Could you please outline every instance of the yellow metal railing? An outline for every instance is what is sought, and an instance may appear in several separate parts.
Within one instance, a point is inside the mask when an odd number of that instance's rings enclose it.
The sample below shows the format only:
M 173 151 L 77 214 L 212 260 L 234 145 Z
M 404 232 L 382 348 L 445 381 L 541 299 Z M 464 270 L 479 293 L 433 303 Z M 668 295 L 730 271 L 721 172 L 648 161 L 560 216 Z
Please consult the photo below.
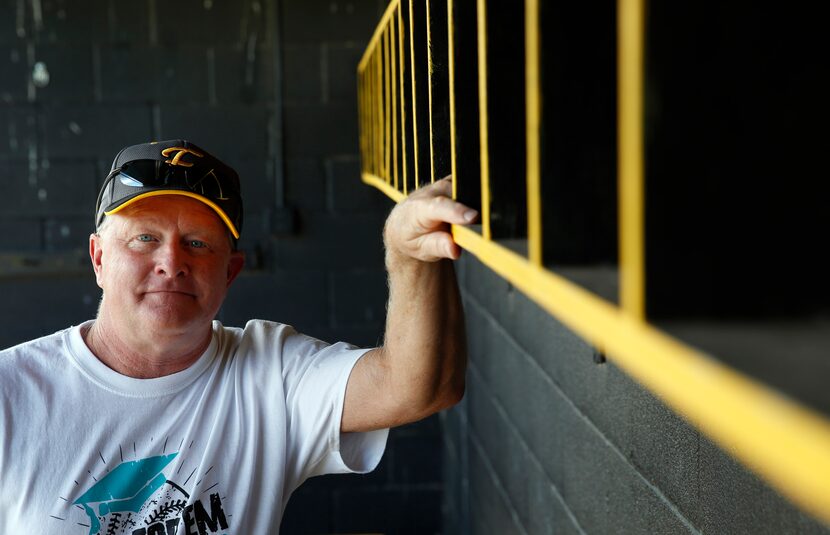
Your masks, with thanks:
M 539 0 L 525 0 L 527 240 L 527 256 L 518 254 L 492 240 L 490 225 L 488 125 L 486 78 L 487 74 L 487 17 L 485 0 L 478 0 L 478 41 L 482 232 L 454 225 L 455 241 L 589 342 L 601 349 L 619 366 L 800 507 L 830 524 L 830 422 L 820 415 L 660 331 L 644 319 L 644 253 L 643 114 L 644 0 L 618 0 L 618 74 L 620 307 L 608 302 L 542 266 L 540 186 L 542 179 L 540 171 Z M 447 31 L 449 42 L 450 133 L 453 177 L 457 176 L 453 0 L 447 0 L 447 28 L 431 28 L 414 28 L 413 4 L 392 0 L 369 43 L 358 68 L 362 180 L 398 202 L 407 195 L 410 182 L 416 185 L 427 176 L 434 180 L 434 170 L 419 169 L 417 129 L 433 126 L 416 124 L 416 66 L 413 51 L 415 31 Z M 412 159 L 415 177 L 407 177 L 408 158 Z M 412 132 L 413 147 L 407 147 L 407 133 Z M 453 192 L 456 196 L 459 188 L 454 179 Z

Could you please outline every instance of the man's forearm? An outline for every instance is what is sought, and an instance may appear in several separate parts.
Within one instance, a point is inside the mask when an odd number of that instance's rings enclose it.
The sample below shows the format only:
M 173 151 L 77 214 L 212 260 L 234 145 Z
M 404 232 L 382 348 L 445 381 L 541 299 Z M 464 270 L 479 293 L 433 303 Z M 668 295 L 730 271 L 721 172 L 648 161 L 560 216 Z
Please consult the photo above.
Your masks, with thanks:
M 390 373 L 389 377 L 394 389 L 401 393 L 401 399 L 412 408 L 417 408 L 426 415 L 450 406 L 459 401 L 463 394 L 466 363 L 466 344 L 463 311 L 452 260 L 445 259 L 434 262 L 425 262 L 399 256 L 390 251 L 386 254 L 390 294 L 383 354 Z
M 342 431 L 362 431 L 398 425 L 418 420 L 459 401 L 463 395 L 466 365 L 466 344 L 462 306 L 452 261 L 461 255 L 461 249 L 453 240 L 450 231 L 451 224 L 469 224 L 478 216 L 476 211 L 452 199 L 452 182 L 447 178 L 416 190 L 394 208 L 383 229 L 390 294 L 384 346 L 366 354 L 354 367 L 348 383 L 341 427 Z

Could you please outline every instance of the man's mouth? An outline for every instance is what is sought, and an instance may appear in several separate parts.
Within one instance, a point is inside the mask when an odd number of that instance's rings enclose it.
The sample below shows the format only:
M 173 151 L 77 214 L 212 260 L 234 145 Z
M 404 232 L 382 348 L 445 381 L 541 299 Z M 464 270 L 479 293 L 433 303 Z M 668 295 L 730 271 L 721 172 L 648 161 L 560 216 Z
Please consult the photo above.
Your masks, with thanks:
M 145 295 L 179 295 L 194 298 L 197 296 L 190 292 L 184 290 L 168 289 L 159 289 L 157 290 L 152 290 L 145 292 Z

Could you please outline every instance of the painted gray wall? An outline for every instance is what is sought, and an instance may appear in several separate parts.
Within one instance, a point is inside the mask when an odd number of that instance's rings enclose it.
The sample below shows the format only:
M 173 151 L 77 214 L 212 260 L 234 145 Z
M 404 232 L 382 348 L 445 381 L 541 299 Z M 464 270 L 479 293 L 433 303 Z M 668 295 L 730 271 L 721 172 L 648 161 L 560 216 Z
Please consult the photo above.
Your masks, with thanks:
M 471 350 L 465 401 L 444 415 L 445 533 L 528 533 L 627 533 L 820 534 L 830 530 L 799 511 L 632 380 L 610 361 L 595 363 L 594 349 L 472 256 L 466 253 L 458 263 Z

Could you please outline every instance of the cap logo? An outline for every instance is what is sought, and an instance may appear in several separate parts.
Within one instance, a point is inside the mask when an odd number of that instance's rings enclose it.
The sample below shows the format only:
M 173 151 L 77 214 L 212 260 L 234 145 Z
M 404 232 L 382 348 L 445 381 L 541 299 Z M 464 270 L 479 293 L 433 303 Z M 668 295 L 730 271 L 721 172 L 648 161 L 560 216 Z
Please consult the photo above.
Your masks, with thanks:
M 186 167 L 193 167 L 193 163 L 182 160 L 182 157 L 186 154 L 191 154 L 197 157 L 203 157 L 203 154 L 197 151 L 183 147 L 170 147 L 161 151 L 162 156 L 169 158 L 171 154 L 175 152 L 175 156 L 171 159 L 165 160 L 165 163 Z

